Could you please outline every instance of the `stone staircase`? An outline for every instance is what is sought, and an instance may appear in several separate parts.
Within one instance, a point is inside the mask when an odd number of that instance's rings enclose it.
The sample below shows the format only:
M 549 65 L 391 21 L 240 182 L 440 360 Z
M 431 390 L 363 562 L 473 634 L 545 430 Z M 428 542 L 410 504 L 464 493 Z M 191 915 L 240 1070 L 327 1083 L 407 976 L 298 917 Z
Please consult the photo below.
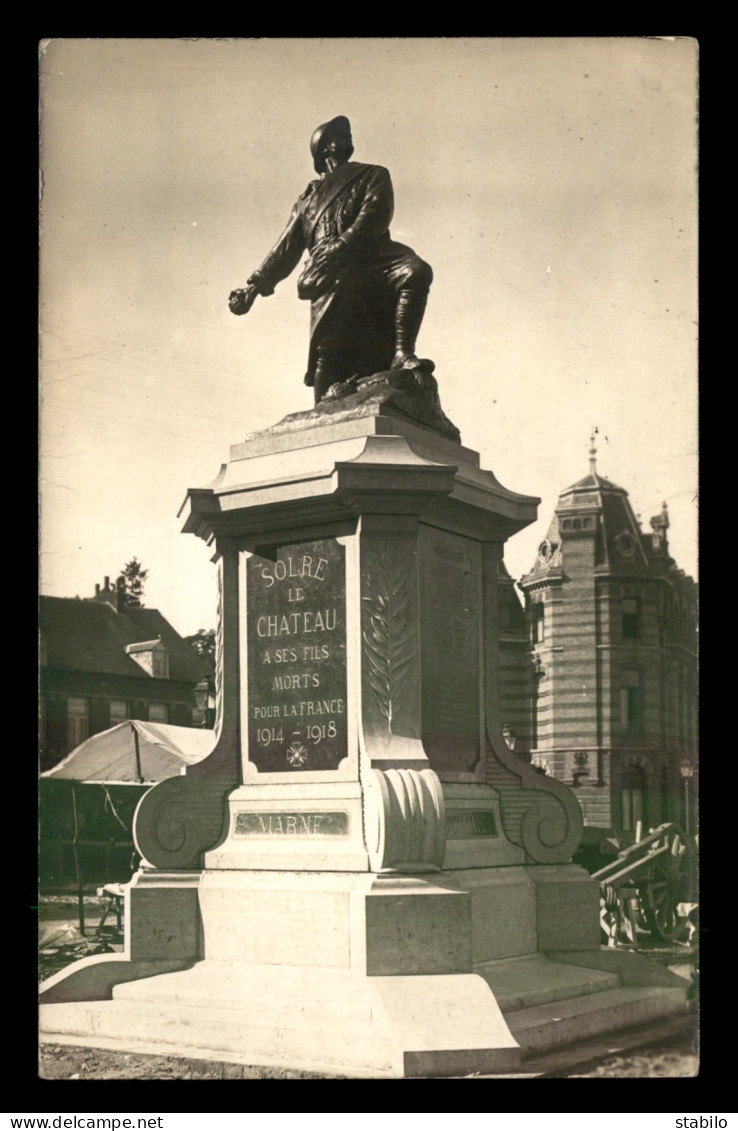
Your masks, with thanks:
M 486 963 L 475 968 L 492 989 L 510 1030 L 521 1049 L 523 1066 L 528 1058 L 601 1035 L 640 1025 L 663 1018 L 686 1014 L 687 983 L 663 966 L 630 952 L 604 950 L 548 955 L 535 955 Z

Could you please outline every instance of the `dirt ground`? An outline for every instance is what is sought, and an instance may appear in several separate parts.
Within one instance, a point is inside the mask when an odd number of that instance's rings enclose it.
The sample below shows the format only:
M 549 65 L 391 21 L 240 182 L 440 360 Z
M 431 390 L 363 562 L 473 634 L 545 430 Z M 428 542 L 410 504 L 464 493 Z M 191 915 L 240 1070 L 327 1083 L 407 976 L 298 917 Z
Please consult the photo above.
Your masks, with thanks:
M 580 1066 L 569 1071 L 550 1073 L 550 1078 L 695 1078 L 699 1072 L 699 1056 L 692 1036 L 680 1036 L 664 1042 L 603 1059 L 598 1062 Z
M 233 1078 L 256 1079 L 319 1079 L 324 1077 L 304 1072 L 268 1068 L 248 1067 L 152 1055 L 127 1054 L 104 1050 L 42 1044 L 41 1049 L 39 1076 L 44 1079 L 80 1079 L 95 1080 L 216 1079 Z
M 217 1079 L 232 1078 L 255 1079 L 325 1079 L 320 1075 L 297 1071 L 220 1064 L 212 1062 L 114 1052 L 103 1050 L 44 1044 L 41 1048 L 40 1076 L 44 1079 L 120 1080 L 131 1079 Z M 681 1036 L 626 1054 L 621 1054 L 565 1071 L 548 1074 L 550 1078 L 627 1078 L 640 1077 L 663 1078 L 695 1077 L 698 1073 L 698 1057 L 691 1037 Z

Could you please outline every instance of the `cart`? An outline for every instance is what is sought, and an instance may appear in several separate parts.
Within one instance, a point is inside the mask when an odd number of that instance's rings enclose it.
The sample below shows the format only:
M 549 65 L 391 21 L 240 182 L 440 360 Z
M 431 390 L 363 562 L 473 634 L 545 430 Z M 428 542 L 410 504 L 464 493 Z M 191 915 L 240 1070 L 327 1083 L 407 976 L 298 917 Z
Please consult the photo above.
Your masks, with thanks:
M 668 943 L 681 940 L 688 928 L 687 914 L 680 905 L 687 904 L 696 897 L 695 863 L 696 854 L 694 841 L 675 823 L 663 823 L 633 844 L 621 850 L 616 858 L 591 875 L 599 882 L 601 893 L 601 926 L 609 945 L 628 944 L 637 945 L 644 935 L 650 935 L 654 941 Z

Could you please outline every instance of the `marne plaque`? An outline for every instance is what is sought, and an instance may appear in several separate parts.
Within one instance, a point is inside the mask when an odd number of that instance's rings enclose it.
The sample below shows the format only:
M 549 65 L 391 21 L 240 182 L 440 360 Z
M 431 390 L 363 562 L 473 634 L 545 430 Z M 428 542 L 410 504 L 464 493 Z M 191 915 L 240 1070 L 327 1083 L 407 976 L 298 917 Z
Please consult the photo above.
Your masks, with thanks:
M 247 561 L 247 638 L 248 738 L 249 760 L 262 772 L 334 771 L 347 755 L 345 550 L 334 538 L 279 547 L 272 558 L 253 554 Z

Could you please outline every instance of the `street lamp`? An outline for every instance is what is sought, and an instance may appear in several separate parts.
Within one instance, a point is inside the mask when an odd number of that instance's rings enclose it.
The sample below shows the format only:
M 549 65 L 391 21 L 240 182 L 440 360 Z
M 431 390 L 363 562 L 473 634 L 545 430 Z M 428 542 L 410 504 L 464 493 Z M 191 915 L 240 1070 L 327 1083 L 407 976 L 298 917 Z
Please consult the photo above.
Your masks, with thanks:
M 696 770 L 695 764 L 689 756 L 686 756 L 679 766 L 680 773 L 684 781 L 685 795 L 685 830 L 688 835 L 690 832 L 690 781 L 695 774 Z
M 213 720 L 215 700 L 212 694 L 210 681 L 204 677 L 194 688 L 194 694 L 195 704 L 201 718 L 199 725 L 204 728 L 210 728 L 213 724 Z
M 514 751 L 517 739 L 517 733 L 507 724 L 505 724 L 502 729 L 502 735 L 506 744 L 511 751 Z

